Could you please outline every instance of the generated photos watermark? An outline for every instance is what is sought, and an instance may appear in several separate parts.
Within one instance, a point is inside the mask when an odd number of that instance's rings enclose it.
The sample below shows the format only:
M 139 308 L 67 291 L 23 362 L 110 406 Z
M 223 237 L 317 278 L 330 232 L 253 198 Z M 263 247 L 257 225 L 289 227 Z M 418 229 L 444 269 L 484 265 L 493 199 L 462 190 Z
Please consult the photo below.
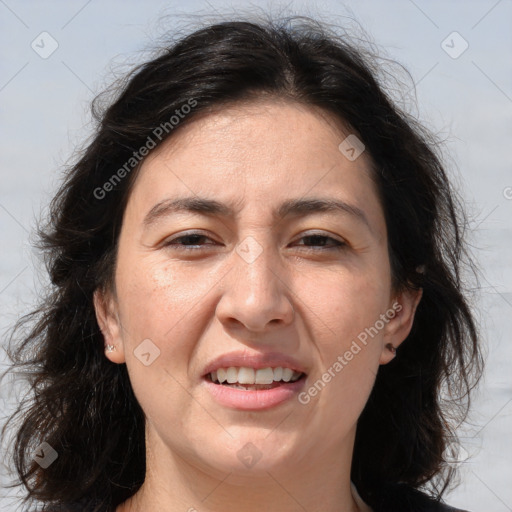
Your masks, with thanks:
M 96 199 L 101 200 L 105 198 L 108 192 L 111 192 L 117 184 L 118 184 L 149 154 L 150 150 L 154 149 L 160 141 L 173 130 L 198 103 L 194 98 L 191 98 L 179 108 L 175 110 L 175 115 L 170 116 L 169 121 L 163 122 L 160 125 L 153 129 L 152 134 L 147 137 L 146 141 L 138 150 L 133 152 L 132 156 L 100 187 L 95 188 L 93 194 Z
M 306 405 L 335 377 L 339 374 L 360 351 L 367 345 L 369 337 L 373 339 L 396 315 L 399 312 L 403 309 L 402 305 L 395 301 L 392 306 L 385 313 L 380 315 L 379 319 L 375 322 L 373 326 L 366 328 L 357 335 L 357 340 L 353 340 L 350 348 L 343 353 L 343 355 L 339 355 L 334 363 L 322 374 L 321 378 L 317 379 L 306 391 L 299 393 L 298 400 L 301 404 Z

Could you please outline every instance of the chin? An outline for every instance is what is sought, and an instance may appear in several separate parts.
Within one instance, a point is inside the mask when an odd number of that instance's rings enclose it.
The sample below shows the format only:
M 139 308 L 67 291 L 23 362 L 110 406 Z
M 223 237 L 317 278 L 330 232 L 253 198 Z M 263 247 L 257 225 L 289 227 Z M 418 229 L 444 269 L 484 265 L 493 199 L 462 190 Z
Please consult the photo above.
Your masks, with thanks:
M 216 470 L 225 473 L 231 473 L 230 482 L 235 480 L 241 484 L 247 484 L 247 478 L 253 478 L 260 476 L 264 479 L 268 479 L 268 472 L 275 473 L 283 471 L 288 472 L 299 463 L 298 450 L 294 450 L 289 441 L 289 434 L 286 434 L 288 443 L 279 439 L 278 432 L 272 432 L 268 429 L 246 429 L 241 433 L 233 432 L 233 429 L 227 429 L 234 437 L 227 443 L 218 442 L 209 452 L 207 464 Z M 200 451 L 204 458 L 205 453 L 204 448 Z

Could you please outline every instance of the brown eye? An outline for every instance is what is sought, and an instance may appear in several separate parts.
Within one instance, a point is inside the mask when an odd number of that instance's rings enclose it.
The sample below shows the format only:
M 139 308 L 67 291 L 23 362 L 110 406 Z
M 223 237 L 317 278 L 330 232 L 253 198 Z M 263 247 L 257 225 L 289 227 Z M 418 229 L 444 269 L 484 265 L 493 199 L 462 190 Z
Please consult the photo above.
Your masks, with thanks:
M 188 233 L 174 238 L 168 241 L 163 245 L 166 247 L 171 247 L 180 250 L 190 251 L 199 250 L 204 244 L 199 242 L 206 240 L 210 240 L 212 239 L 201 233 Z M 209 243 L 205 245 L 214 245 Z
M 312 234 L 303 237 L 299 240 L 307 240 L 314 246 L 321 246 L 321 251 L 323 247 L 325 250 L 339 250 L 344 248 L 348 245 L 346 243 L 329 236 L 318 234 Z M 308 244 L 304 245 L 309 248 Z M 312 250 L 317 250 L 316 248 Z

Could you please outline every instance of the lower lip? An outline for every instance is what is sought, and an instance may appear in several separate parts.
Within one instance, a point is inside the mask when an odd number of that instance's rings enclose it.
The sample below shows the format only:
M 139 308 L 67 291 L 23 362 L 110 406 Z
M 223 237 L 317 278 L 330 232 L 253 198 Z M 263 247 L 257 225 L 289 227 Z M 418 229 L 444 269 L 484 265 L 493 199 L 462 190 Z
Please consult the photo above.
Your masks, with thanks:
M 283 383 L 276 387 L 271 389 L 251 390 L 243 390 L 215 383 L 205 378 L 204 382 L 208 390 L 217 402 L 227 407 L 243 410 L 258 410 L 269 409 L 295 397 L 300 391 L 304 385 L 306 378 L 304 377 L 294 382 Z

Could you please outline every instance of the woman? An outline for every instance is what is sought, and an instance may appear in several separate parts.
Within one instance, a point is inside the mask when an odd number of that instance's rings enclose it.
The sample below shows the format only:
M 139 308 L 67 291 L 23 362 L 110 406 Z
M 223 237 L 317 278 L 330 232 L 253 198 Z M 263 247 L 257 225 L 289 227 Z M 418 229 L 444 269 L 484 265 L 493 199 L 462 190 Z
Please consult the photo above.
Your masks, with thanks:
M 39 320 L 13 355 L 16 366 L 31 368 L 35 394 L 18 426 L 14 460 L 29 501 L 38 501 L 44 510 L 131 511 L 161 510 L 206 511 L 453 511 L 440 498 L 455 474 L 448 458 L 456 440 L 452 419 L 465 417 L 464 401 L 481 377 L 482 361 L 475 325 L 458 272 L 467 255 L 461 233 L 465 219 L 434 147 L 435 139 L 393 104 L 377 81 L 373 61 L 351 43 L 312 20 L 301 18 L 289 24 L 233 21 L 212 25 L 190 34 L 133 71 L 114 102 L 104 112 L 94 111 L 99 122 L 95 138 L 71 170 L 54 200 L 49 224 L 40 237 L 47 252 L 53 292 L 31 317 Z M 453 408 L 448 408 L 439 390 L 446 388 Z

